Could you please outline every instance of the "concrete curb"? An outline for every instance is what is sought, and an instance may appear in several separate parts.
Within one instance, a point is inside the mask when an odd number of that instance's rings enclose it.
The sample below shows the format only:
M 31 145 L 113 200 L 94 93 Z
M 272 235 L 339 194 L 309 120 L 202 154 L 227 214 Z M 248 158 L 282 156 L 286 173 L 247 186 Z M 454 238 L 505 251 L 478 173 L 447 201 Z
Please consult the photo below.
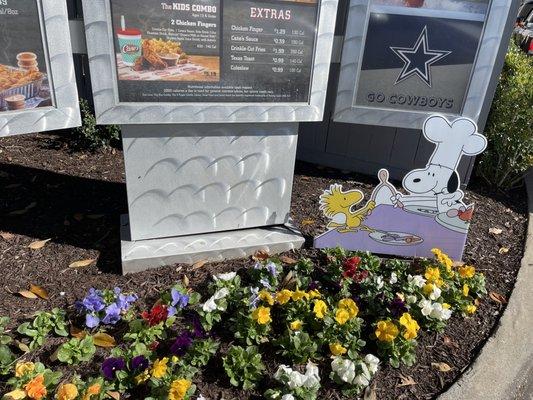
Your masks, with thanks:
M 447 392 L 438 397 L 438 400 L 527 400 L 533 399 L 533 229 L 533 170 L 525 177 L 529 201 L 529 222 L 525 252 L 515 286 L 506 309 L 493 336 L 488 340 L 474 363 Z

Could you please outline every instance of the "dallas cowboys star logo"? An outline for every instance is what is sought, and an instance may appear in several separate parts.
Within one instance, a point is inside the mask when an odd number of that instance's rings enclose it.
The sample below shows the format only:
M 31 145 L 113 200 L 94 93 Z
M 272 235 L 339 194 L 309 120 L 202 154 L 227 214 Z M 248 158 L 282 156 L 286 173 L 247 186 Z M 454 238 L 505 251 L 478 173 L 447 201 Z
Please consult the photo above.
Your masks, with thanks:
M 431 70 L 431 65 L 441 60 L 450 54 L 452 51 L 436 50 L 429 50 L 427 26 L 425 26 L 412 48 L 394 47 L 389 47 L 404 63 L 403 68 L 394 85 L 395 85 L 405 80 L 414 75 L 417 76 L 430 87 L 432 87 Z

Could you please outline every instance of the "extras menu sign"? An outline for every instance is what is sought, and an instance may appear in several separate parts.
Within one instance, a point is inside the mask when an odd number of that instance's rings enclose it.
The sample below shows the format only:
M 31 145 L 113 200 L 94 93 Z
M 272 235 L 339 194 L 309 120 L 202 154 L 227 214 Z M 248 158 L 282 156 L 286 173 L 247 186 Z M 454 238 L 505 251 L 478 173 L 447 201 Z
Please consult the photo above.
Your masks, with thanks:
M 110 0 L 111 6 L 118 85 L 118 102 L 220 102 L 224 103 L 261 102 L 306 103 L 310 100 L 314 52 L 316 43 L 319 0 L 184 0 L 176 2 L 156 0 Z
M 40 11 L 36 0 L 0 0 L 0 113 L 35 109 L 39 107 L 53 106 L 49 86 L 49 75 L 43 41 Z

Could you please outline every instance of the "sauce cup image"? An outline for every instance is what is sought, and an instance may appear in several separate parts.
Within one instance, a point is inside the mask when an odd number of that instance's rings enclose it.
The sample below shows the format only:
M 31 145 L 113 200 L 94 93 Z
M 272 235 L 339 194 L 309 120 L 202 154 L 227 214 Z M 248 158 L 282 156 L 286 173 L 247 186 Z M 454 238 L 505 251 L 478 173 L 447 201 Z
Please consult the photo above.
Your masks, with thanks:
M 136 61 L 141 57 L 142 53 L 142 34 L 140 30 L 136 29 L 120 29 L 117 33 L 118 39 L 123 61 L 125 65 L 130 67 L 134 66 Z

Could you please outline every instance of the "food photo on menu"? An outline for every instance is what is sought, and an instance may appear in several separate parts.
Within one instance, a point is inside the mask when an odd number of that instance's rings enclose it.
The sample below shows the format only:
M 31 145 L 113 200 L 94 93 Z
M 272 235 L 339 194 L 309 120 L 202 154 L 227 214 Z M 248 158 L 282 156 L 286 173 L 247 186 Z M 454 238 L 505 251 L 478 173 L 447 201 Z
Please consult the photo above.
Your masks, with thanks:
M 474 14 L 486 14 L 488 10 L 490 0 L 372 0 L 373 5 L 400 7 L 415 8 L 449 12 L 458 12 Z
M 17 111 L 52 105 L 43 42 L 40 28 L 39 13 L 36 2 L 28 0 L 18 0 L 10 7 L 11 13 L 0 14 L 0 112 Z

